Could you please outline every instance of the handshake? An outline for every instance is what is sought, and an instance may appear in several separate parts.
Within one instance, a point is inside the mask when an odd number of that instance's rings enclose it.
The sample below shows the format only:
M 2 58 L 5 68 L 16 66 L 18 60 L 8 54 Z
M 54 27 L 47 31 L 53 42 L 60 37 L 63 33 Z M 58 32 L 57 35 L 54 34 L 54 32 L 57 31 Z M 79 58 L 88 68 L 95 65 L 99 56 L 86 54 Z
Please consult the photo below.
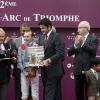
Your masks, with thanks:
M 33 67 L 25 67 L 24 70 L 24 74 L 26 78 L 32 78 L 36 76 L 36 71 L 37 69 Z

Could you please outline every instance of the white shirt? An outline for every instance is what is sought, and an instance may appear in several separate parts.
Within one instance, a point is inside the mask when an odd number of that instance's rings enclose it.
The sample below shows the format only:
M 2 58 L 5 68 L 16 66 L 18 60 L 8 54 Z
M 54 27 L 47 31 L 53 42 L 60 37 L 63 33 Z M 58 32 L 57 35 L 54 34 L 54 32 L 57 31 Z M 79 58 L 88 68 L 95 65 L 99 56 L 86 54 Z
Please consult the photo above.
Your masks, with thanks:
M 84 41 L 82 45 L 81 44 L 81 48 L 84 44 L 89 34 L 89 33 L 84 36 Z
M 3 44 L 0 45 L 1 50 L 5 50 L 5 48 Z

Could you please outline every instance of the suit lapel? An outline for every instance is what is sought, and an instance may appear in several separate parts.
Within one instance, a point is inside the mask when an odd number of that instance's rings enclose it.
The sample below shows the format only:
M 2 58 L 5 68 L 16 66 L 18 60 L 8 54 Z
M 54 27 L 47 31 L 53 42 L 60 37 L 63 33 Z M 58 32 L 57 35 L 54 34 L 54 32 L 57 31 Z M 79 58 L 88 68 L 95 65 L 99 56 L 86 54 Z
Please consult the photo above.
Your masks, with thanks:
M 89 42 L 91 39 L 91 35 L 89 34 L 85 42 L 85 44 Z
M 7 43 L 5 44 L 6 43 L 3 44 L 6 50 L 9 49 L 10 49 L 8 44 Z
M 98 79 L 100 82 L 100 73 L 98 73 Z
M 44 46 L 44 41 L 45 37 L 46 36 L 42 35 L 42 38 L 40 42 L 42 42 L 40 44 Z
M 93 72 L 90 70 L 90 76 L 96 79 L 97 81 L 97 79 Z
M 20 37 L 19 40 L 19 47 L 22 43 L 22 37 Z
M 17 48 L 19 48 L 22 43 L 22 41 L 21 36 L 19 37 L 15 40 L 16 44 L 15 42 Z

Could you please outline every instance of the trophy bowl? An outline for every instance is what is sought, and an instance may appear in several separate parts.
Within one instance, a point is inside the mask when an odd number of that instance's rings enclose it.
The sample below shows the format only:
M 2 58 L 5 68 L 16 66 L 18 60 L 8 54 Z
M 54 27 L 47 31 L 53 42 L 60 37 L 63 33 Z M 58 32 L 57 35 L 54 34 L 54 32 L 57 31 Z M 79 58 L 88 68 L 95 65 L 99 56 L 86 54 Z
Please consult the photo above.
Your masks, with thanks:
M 41 62 L 42 60 L 43 62 L 44 56 L 44 50 L 43 46 L 31 46 L 33 47 L 28 47 L 28 51 L 29 59 L 29 64 L 28 62 L 29 66 L 34 67 L 39 67 Z

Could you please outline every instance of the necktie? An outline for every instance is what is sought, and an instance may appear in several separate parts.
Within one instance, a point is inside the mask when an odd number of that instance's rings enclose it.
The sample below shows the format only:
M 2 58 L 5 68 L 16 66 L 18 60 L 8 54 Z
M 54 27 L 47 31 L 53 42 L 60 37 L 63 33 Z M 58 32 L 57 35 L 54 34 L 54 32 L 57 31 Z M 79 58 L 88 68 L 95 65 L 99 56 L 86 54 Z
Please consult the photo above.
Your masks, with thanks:
M 44 44 L 47 45 L 48 43 L 48 37 L 49 36 L 45 35 Z

